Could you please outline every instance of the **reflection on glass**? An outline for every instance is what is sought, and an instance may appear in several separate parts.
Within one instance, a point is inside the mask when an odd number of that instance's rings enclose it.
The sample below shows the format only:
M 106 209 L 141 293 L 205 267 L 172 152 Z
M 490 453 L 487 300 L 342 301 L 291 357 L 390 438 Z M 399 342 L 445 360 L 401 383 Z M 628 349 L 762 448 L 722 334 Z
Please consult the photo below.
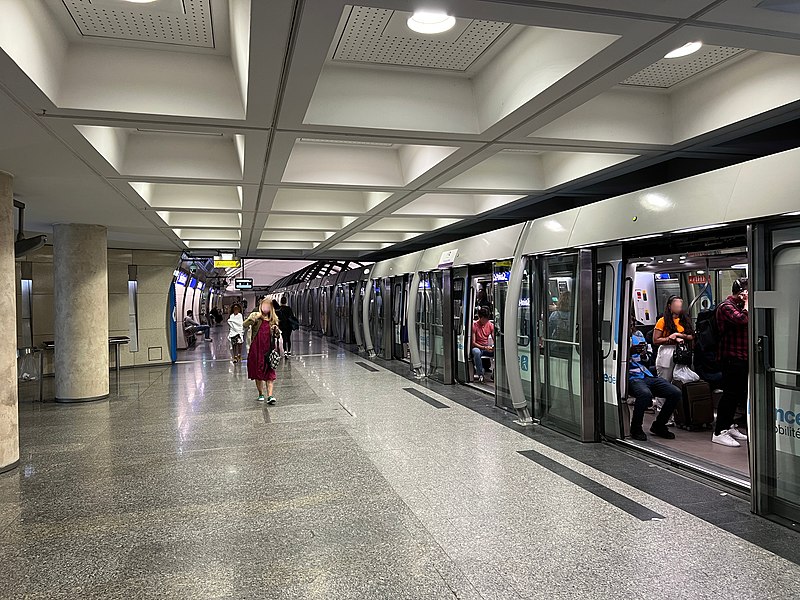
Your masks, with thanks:
M 580 434 L 581 413 L 580 380 L 580 357 L 576 316 L 580 292 L 577 285 L 578 255 L 560 255 L 543 258 L 542 290 L 544 295 L 543 302 L 541 350 L 543 372 L 542 395 L 540 402 L 543 423 L 576 435 Z

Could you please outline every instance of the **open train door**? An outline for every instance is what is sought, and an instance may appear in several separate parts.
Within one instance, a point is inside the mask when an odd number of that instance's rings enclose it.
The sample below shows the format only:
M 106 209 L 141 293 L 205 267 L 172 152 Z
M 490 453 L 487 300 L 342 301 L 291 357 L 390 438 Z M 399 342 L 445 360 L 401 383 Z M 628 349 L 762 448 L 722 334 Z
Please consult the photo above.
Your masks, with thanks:
M 749 234 L 750 260 L 749 270 L 750 280 L 750 398 L 748 404 L 753 509 L 756 513 L 782 521 L 800 522 L 800 219 L 785 219 L 781 224 L 759 224 L 751 226 Z

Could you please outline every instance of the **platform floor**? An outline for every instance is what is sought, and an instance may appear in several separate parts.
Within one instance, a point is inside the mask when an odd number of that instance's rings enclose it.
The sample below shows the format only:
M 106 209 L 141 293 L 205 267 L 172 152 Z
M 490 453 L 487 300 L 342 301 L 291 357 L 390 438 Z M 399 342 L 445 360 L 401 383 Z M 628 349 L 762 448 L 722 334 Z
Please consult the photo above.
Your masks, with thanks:
M 276 598 L 462 599 L 499 598 L 797 598 L 800 573 L 800 538 L 796 533 L 749 514 L 747 502 L 609 446 L 580 444 L 547 430 L 517 431 L 506 414 L 487 405 L 485 395 L 462 388 L 418 384 L 373 362 L 307 334 L 298 335 L 294 357 L 280 367 L 275 407 L 259 403 L 244 366 L 227 361 L 222 329 L 215 329 L 216 341 L 182 354 L 177 366 L 123 371 L 120 394 L 105 402 L 69 406 L 21 402 L 21 467 L 0 477 L 0 598 Z M 674 494 L 676 503 L 659 498 L 659 488 Z

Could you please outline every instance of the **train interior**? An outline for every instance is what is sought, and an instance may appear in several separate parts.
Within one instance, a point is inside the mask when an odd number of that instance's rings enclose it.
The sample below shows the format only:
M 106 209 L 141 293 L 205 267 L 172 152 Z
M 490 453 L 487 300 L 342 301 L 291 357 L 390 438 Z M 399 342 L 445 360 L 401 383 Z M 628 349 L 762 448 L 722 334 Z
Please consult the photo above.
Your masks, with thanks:
M 495 300 L 494 296 L 496 287 L 493 283 L 491 270 L 485 267 L 482 271 L 488 271 L 483 273 L 470 276 L 469 296 L 467 313 L 468 319 L 464 332 L 465 338 L 466 384 L 494 394 L 495 388 L 496 357 L 495 352 L 495 334 L 489 335 L 488 344 L 494 350 L 481 352 L 481 365 L 483 369 L 483 377 L 479 374 L 472 356 L 473 344 L 477 342 L 473 338 L 473 331 L 479 321 L 479 312 L 484 308 L 488 313 L 492 329 L 496 328 Z
M 649 345 L 648 367 L 656 374 L 658 369 L 655 365 L 657 350 L 652 341 L 653 333 L 659 318 L 664 316 L 666 305 L 671 295 L 683 298 L 684 306 L 694 329 L 700 313 L 714 307 L 727 298 L 736 279 L 747 276 L 748 266 L 747 248 L 741 246 L 704 251 L 691 251 L 659 254 L 637 258 L 630 261 L 636 268 L 633 286 L 633 296 L 630 309 L 635 315 L 635 327 L 643 333 Z M 750 475 L 748 456 L 748 442 L 743 442 L 738 449 L 711 443 L 712 422 L 674 425 L 674 416 L 669 424 L 676 435 L 672 440 L 651 436 L 644 442 L 629 440 L 632 444 L 649 451 L 655 451 L 721 478 L 744 485 L 749 485 Z M 714 415 L 722 394 L 719 373 L 703 372 L 699 380 L 707 382 L 711 393 Z M 738 406 L 736 424 L 742 432 L 747 429 L 746 406 Z M 648 432 L 661 400 L 656 398 L 656 405 L 645 414 L 644 430 Z M 629 398 L 624 422 L 628 426 L 633 399 Z M 696 360 L 693 369 L 700 370 Z

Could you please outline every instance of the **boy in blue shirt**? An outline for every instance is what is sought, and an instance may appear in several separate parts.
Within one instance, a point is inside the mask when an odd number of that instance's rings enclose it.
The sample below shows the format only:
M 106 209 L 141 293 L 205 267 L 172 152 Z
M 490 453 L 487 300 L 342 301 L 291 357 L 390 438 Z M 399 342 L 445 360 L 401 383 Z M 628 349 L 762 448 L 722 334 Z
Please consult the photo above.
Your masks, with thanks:
M 647 350 L 647 343 L 641 331 L 635 329 L 635 319 L 631 318 L 630 328 L 632 331 L 631 338 L 629 371 L 628 375 L 629 381 L 628 392 L 635 397 L 635 401 L 631 425 L 631 438 L 641 441 L 646 441 L 647 437 L 643 430 L 643 423 L 644 413 L 652 404 L 654 396 L 665 398 L 664 404 L 656 419 L 650 428 L 650 432 L 655 435 L 667 439 L 674 439 L 675 435 L 670 431 L 666 424 L 678 403 L 682 398 L 682 392 L 674 385 L 662 378 L 653 375 L 651 371 L 643 364 L 641 354 Z

